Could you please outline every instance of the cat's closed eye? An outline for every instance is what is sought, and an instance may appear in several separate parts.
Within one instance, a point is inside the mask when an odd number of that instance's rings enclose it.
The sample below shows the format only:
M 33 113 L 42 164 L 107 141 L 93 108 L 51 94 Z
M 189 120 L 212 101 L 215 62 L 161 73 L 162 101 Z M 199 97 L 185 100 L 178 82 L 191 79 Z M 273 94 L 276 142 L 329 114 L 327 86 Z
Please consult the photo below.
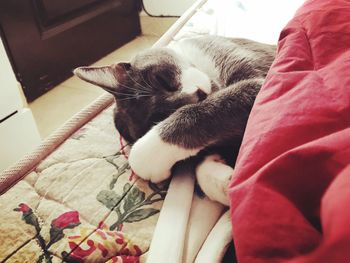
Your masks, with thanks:
M 156 78 L 156 80 L 159 86 L 167 91 L 172 92 L 174 92 L 178 90 L 178 86 L 176 85 L 170 81 L 168 76 L 161 75 L 157 75 Z

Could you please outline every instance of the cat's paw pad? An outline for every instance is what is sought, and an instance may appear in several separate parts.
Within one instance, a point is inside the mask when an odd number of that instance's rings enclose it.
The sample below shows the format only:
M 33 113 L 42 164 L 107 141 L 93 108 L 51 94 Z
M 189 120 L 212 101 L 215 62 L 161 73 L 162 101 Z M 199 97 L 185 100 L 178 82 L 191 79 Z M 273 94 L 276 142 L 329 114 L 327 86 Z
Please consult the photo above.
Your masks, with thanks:
M 204 193 L 212 200 L 217 201 L 225 205 L 229 205 L 228 194 L 228 186 L 230 179 L 233 174 L 233 168 L 229 166 L 224 163 L 220 156 L 216 155 L 209 155 L 196 169 L 196 175 L 198 183 Z
M 178 161 L 186 158 L 192 155 L 192 151 L 184 149 L 175 145 L 170 144 L 162 140 L 156 128 L 152 128 L 150 131 L 136 142 L 131 149 L 128 160 L 132 170 L 140 177 L 146 180 L 149 180 L 155 183 L 161 182 L 170 176 L 172 166 Z

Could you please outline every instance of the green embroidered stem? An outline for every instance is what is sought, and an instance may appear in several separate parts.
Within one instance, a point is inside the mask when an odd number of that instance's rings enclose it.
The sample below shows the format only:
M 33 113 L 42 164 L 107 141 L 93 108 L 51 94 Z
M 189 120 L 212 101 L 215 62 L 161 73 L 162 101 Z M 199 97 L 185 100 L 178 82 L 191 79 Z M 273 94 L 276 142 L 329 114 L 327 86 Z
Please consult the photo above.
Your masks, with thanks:
M 47 263 L 51 263 L 52 261 L 52 256 L 50 252 L 48 251 L 48 247 L 46 246 L 45 241 L 41 235 L 39 234 L 41 233 L 37 233 L 36 239 L 37 239 L 39 245 L 43 251 L 43 254 L 45 258 L 45 262 Z
M 114 187 L 116 183 L 120 176 L 124 174 L 129 168 L 130 170 L 130 167 L 128 163 L 126 163 L 121 167 L 119 167 L 113 163 L 112 163 L 117 169 L 118 171 L 116 175 L 113 175 L 113 178 L 110 184 L 110 189 L 112 190 Z
M 121 230 L 121 225 L 125 222 L 132 223 L 130 222 L 140 221 L 145 219 L 159 212 L 159 210 L 152 208 L 140 209 L 141 207 L 152 204 L 156 202 L 161 201 L 164 199 L 162 194 L 159 192 L 154 192 L 144 199 L 144 192 L 140 191 L 138 188 L 134 188 L 135 196 L 131 193 L 128 199 L 124 200 L 124 213 L 121 213 L 119 206 L 112 209 L 118 214 L 118 219 L 115 223 L 110 226 L 110 230 L 116 230 L 114 229 Z M 161 196 L 159 198 L 153 199 L 157 194 Z M 133 197 L 135 200 L 129 200 Z M 130 206 L 130 204 L 131 203 L 134 205 Z M 136 204 L 135 202 L 136 199 Z

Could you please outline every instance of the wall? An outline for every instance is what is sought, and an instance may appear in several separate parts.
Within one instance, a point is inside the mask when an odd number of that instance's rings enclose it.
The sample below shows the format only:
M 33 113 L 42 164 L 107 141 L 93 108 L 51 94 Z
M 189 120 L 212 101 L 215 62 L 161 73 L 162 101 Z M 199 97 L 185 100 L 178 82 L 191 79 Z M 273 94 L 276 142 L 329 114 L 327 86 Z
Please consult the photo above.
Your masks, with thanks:
M 194 0 L 143 0 L 146 11 L 152 15 L 158 16 L 162 15 L 167 16 L 180 16 L 196 1 Z

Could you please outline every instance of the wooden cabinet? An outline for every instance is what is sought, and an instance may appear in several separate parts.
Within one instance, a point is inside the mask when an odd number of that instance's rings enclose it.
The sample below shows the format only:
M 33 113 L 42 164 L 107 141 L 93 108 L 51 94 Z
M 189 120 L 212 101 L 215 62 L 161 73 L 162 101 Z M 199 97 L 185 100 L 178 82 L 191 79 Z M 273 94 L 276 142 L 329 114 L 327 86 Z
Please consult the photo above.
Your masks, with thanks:
M 26 98 L 31 101 L 62 81 L 72 75 L 72 70 L 77 66 L 91 64 L 136 36 L 140 33 L 139 13 L 139 0 L 1 0 L 0 5 L 0 21 L 2 37 L 18 80 L 22 85 Z

